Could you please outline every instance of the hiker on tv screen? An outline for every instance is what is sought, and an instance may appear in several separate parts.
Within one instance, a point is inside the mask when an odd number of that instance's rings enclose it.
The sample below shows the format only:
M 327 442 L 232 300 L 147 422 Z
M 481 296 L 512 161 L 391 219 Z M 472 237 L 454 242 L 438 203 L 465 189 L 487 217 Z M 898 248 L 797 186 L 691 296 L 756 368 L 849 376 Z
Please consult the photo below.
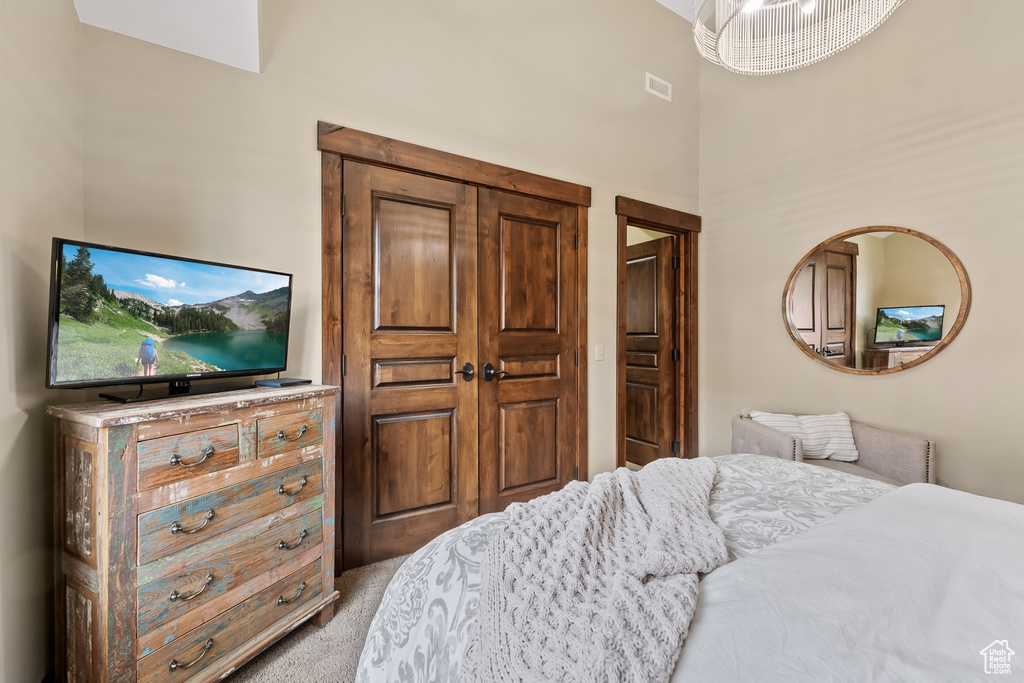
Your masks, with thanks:
M 150 338 L 146 338 L 143 342 L 140 348 L 137 360 L 137 364 L 141 362 L 143 371 L 142 376 L 153 376 L 156 374 L 155 367 L 158 357 L 154 342 Z

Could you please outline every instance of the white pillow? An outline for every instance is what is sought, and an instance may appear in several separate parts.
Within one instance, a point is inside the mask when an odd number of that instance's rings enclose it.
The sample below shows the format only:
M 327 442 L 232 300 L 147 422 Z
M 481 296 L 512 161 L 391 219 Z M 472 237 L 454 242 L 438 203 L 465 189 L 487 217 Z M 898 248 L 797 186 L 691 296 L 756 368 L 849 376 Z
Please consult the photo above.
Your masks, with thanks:
M 755 422 L 774 428 L 801 439 L 804 459 L 829 459 L 847 462 L 855 462 L 860 458 L 854 442 L 849 416 L 844 413 L 821 415 L 795 415 L 750 411 L 750 416 Z

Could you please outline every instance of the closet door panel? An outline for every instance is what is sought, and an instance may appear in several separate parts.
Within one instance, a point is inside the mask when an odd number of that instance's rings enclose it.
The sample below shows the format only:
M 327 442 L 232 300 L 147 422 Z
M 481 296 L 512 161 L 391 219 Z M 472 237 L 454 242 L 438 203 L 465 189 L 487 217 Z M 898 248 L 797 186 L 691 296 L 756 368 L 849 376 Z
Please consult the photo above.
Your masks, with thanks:
M 575 207 L 481 188 L 479 195 L 480 285 L 479 308 L 480 365 L 491 363 L 497 376 L 486 382 L 482 373 L 479 388 L 480 455 L 480 513 L 502 510 L 511 502 L 524 501 L 558 489 L 573 478 L 576 419 L 576 252 L 574 244 L 577 232 Z
M 402 197 L 392 197 L 380 192 L 373 197 L 374 224 L 372 249 L 375 289 L 374 306 L 375 330 L 418 332 L 438 330 L 448 333 L 455 333 L 453 274 L 454 238 L 451 229 L 451 207 L 415 204 Z
M 558 450 L 557 446 L 558 404 L 556 400 L 517 403 L 509 402 L 500 407 L 499 468 L 498 491 L 505 492 L 529 485 L 546 484 L 558 485 Z
M 343 380 L 344 568 L 354 567 L 415 550 L 443 531 L 471 518 L 478 512 L 476 382 L 467 382 L 455 373 L 467 361 L 476 363 L 476 325 L 477 251 L 475 190 L 464 185 L 346 161 L 343 170 L 346 211 L 343 221 L 343 261 L 346 285 L 343 292 L 343 350 L 348 368 Z
M 502 217 L 499 227 L 500 243 L 498 255 L 498 283 L 501 287 L 499 332 L 547 333 L 557 333 L 559 327 L 558 312 L 558 285 L 561 225 L 536 222 L 507 215 Z

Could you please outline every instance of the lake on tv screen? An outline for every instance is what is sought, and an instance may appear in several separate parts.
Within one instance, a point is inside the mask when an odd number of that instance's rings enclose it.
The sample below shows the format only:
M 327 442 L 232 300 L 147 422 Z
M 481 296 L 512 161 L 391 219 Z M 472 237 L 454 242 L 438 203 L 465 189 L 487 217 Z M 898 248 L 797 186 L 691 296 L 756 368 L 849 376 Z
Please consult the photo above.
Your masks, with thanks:
M 903 330 L 902 340 L 897 333 L 896 329 L 886 330 L 877 335 L 877 342 L 918 341 L 938 341 L 941 337 L 941 331 L 937 329 L 921 330 Z
M 884 321 L 879 325 L 876 336 L 876 341 L 880 343 L 892 342 L 927 341 L 938 341 L 941 337 L 941 327 L 929 327 L 925 329 L 907 329 L 900 326 L 891 321 Z
M 284 367 L 286 350 L 286 335 L 267 333 L 260 331 L 241 330 L 241 331 L 186 334 L 169 338 L 162 344 L 166 349 L 185 353 L 206 363 L 228 371 Z

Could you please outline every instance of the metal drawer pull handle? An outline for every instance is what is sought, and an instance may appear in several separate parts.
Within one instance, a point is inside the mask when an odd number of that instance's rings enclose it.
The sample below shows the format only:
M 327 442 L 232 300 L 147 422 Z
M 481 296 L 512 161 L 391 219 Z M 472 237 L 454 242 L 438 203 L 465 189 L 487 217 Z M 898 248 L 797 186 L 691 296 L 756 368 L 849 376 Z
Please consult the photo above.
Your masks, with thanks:
M 290 550 L 295 548 L 299 546 L 302 542 L 308 535 L 308 531 L 304 528 L 299 535 L 299 540 L 295 543 L 291 545 L 287 544 L 285 540 L 279 540 L 276 547 L 280 550 Z
M 175 453 L 170 456 L 169 463 L 171 466 L 180 465 L 184 467 L 192 467 L 200 464 L 210 457 L 215 451 L 214 446 L 210 445 L 203 449 L 201 458 L 192 462 L 185 462 L 179 454 Z
M 306 583 L 302 581 L 299 586 L 295 596 L 289 599 L 285 599 L 283 596 L 279 596 L 276 603 L 278 606 L 284 604 L 290 603 L 298 599 L 301 593 L 306 587 Z
M 298 494 L 301 490 L 307 483 L 307 477 L 304 475 L 301 479 L 298 488 L 294 491 L 289 493 L 286 489 L 284 484 L 279 485 L 277 490 L 279 494 L 284 495 L 289 495 L 289 496 Z
M 172 602 L 177 600 L 188 601 L 193 599 L 203 593 L 206 589 L 214 580 L 212 573 L 208 573 L 202 586 L 198 591 L 194 592 L 190 591 L 185 593 L 180 593 L 176 590 L 172 590 L 168 598 Z
M 170 530 L 172 534 L 184 533 L 185 534 L 193 534 L 203 529 L 210 521 L 214 519 L 215 513 L 215 509 L 210 509 L 207 513 L 204 522 L 199 526 L 190 530 L 185 530 L 183 526 L 177 521 L 173 522 Z
M 286 441 L 294 441 L 299 439 L 304 436 L 308 429 L 306 425 L 302 425 L 294 437 L 287 437 L 285 431 L 282 429 L 277 432 L 277 438 Z
M 205 654 L 212 648 L 214 641 L 211 637 L 205 643 L 202 653 L 194 660 L 187 664 L 181 664 L 176 660 L 172 660 L 169 665 L 169 669 L 172 673 L 178 669 L 187 669 L 194 665 L 205 656 Z

